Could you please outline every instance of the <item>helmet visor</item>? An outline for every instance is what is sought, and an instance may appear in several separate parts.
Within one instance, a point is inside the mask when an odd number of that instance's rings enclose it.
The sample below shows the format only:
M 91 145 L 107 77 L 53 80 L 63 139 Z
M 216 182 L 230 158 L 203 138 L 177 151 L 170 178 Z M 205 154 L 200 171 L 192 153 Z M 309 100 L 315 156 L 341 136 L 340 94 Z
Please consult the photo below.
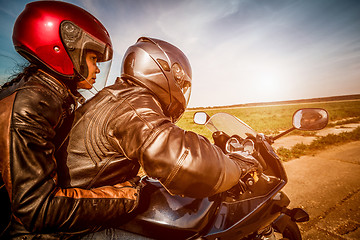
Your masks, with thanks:
M 91 86 L 89 87 L 79 87 L 78 92 L 86 99 L 84 100 L 88 100 L 94 96 L 101 90 L 106 86 L 107 82 L 108 75 L 110 71 L 112 60 L 108 60 L 110 61 L 102 62 L 97 62 L 96 65 L 100 72 L 96 74 L 96 79 L 93 79 L 89 80 L 86 78 L 79 83 L 82 83 L 86 85 L 84 86 Z
M 175 80 L 178 86 L 181 90 L 186 101 L 186 107 L 189 101 L 191 92 L 191 88 L 192 84 L 191 83 L 191 79 L 181 66 L 179 63 L 174 63 L 171 70 Z
M 111 46 L 101 41 L 84 31 L 79 27 L 70 21 L 63 21 L 61 24 L 61 37 L 68 54 L 71 59 L 74 66 L 74 69 L 80 77 L 80 88 L 85 89 L 78 91 L 85 95 L 84 97 L 87 99 L 92 96 L 105 87 L 112 60 L 113 52 Z M 89 53 L 92 53 L 96 59 L 93 63 L 97 65 L 97 69 L 89 65 L 88 59 L 87 58 Z M 95 70 L 97 74 L 93 74 Z
M 186 75 L 184 79 L 183 80 L 183 81 L 180 86 L 181 86 L 181 89 L 183 94 L 186 101 L 186 106 L 188 105 L 191 93 L 191 79 Z

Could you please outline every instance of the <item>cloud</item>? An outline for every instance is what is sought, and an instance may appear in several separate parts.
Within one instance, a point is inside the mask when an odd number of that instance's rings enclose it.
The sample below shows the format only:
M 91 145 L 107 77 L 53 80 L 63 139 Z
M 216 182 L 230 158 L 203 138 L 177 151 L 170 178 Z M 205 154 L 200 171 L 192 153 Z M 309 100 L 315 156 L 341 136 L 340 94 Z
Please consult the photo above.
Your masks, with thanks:
M 231 104 L 271 100 L 281 100 L 323 96 L 337 92 L 342 94 L 360 92 L 360 86 L 357 77 L 360 73 L 360 1 L 326 0 L 306 1 L 268 0 L 264 1 L 242 0 L 225 1 L 215 0 L 185 0 L 181 1 L 163 0 L 72 0 L 70 1 L 86 9 L 98 18 L 108 30 L 111 36 L 115 52 L 110 78 L 111 83 L 119 73 L 123 52 L 141 36 L 148 36 L 163 39 L 179 47 L 188 57 L 193 69 L 193 93 L 189 105 L 196 106 Z M 7 4 L 0 11 L 6 11 L 3 16 L 20 12 L 25 4 L 19 5 L 15 11 L 13 4 L 18 1 L 1 1 Z M 336 86 L 340 79 L 344 83 L 342 89 Z

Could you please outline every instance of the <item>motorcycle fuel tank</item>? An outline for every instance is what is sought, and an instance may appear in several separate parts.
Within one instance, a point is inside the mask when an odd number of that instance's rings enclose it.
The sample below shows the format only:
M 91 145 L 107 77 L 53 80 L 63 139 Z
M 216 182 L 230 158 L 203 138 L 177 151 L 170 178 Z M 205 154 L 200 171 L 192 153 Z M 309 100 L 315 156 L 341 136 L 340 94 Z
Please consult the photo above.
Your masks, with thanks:
M 162 185 L 157 181 L 146 179 L 146 184 L 142 191 L 139 205 L 136 211 L 132 212 L 133 217 L 120 228 L 130 232 L 158 239 L 169 239 L 169 235 L 173 239 L 185 239 L 198 233 L 207 225 L 219 205 L 220 200 L 219 197 L 199 199 L 190 198 L 170 195 Z

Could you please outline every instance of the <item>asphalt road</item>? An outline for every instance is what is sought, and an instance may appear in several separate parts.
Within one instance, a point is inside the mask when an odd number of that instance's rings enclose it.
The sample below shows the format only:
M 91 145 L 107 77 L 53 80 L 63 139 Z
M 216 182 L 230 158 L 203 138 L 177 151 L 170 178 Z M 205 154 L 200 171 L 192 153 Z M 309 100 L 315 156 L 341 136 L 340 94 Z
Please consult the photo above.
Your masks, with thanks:
M 329 148 L 312 156 L 306 156 L 284 163 L 289 180 L 287 185 L 285 186 L 284 191 L 289 197 L 291 201 L 290 207 L 301 207 L 309 213 L 310 217 L 310 221 L 306 223 L 299 223 L 304 240 L 323 240 L 360 239 L 360 141 L 343 145 Z

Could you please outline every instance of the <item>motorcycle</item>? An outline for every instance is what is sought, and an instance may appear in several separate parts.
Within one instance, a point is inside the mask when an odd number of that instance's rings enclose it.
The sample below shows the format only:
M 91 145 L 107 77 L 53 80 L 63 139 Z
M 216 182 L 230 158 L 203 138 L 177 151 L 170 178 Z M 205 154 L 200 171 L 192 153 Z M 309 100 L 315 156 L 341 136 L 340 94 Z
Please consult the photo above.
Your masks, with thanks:
M 288 209 L 290 200 L 281 189 L 287 184 L 287 176 L 284 168 L 279 158 L 271 145 L 278 138 L 296 129 L 303 130 L 320 130 L 328 124 L 328 114 L 326 110 L 314 108 L 304 108 L 296 111 L 293 116 L 293 127 L 273 137 L 258 133 L 245 123 L 236 117 L 226 113 L 216 113 L 211 117 L 204 112 L 195 112 L 194 117 L 194 122 L 206 126 L 213 132 L 212 136 L 215 144 L 228 154 L 234 152 L 255 157 L 263 167 L 261 175 L 250 174 L 239 180 L 239 184 L 227 191 L 208 198 L 198 199 L 170 195 L 162 185 L 157 181 L 148 177 L 141 179 L 144 186 L 138 208 L 121 227 L 125 238 L 130 239 L 190 239 L 204 240 L 235 239 L 256 239 L 269 240 L 278 239 L 301 240 L 301 235 L 297 222 L 304 222 L 309 220 L 309 215 L 301 208 Z

